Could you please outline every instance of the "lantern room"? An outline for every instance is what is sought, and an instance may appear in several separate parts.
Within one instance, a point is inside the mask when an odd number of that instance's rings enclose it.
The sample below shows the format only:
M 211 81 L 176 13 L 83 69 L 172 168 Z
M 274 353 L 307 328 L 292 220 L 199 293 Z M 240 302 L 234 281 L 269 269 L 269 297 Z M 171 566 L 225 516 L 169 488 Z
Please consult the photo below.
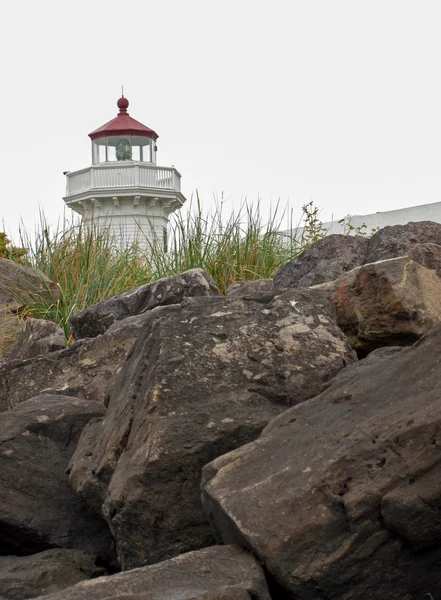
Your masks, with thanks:
M 156 141 L 158 137 L 156 132 L 132 118 L 128 113 L 129 101 L 123 96 L 116 102 L 120 112 L 116 117 L 98 129 L 89 134 L 92 141 L 92 164 L 127 161 L 141 162 L 151 164 L 156 164 Z

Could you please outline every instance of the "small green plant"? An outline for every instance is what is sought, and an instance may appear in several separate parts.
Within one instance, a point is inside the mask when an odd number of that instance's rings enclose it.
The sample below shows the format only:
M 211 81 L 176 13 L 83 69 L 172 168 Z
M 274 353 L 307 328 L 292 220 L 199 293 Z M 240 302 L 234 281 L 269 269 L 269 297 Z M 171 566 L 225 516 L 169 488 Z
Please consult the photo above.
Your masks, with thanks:
M 344 231 L 346 235 L 355 235 L 360 236 L 371 237 L 375 232 L 379 230 L 379 227 L 371 228 L 370 232 L 367 231 L 367 227 L 366 223 L 363 223 L 359 226 L 355 226 L 350 223 L 350 221 L 346 222 L 345 218 L 338 221 L 339 225 L 340 224 L 344 227 Z
M 304 223 L 303 228 L 301 243 L 304 249 L 313 243 L 326 236 L 327 231 L 324 227 L 322 222 L 319 217 L 319 209 L 315 206 L 313 201 L 311 201 L 302 207 L 303 223 Z

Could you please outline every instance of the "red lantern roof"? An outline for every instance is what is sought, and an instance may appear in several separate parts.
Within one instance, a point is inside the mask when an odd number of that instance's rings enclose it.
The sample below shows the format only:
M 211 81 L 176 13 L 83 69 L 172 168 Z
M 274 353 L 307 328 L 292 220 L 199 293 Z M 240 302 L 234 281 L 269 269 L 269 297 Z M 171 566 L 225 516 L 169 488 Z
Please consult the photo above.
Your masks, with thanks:
M 134 119 L 128 114 L 127 109 L 129 105 L 129 101 L 123 96 L 116 102 L 119 109 L 119 113 L 115 118 L 89 134 L 89 137 L 94 140 L 104 137 L 115 136 L 121 136 L 125 135 L 130 136 L 135 136 L 148 137 L 154 140 L 158 138 L 156 132 Z

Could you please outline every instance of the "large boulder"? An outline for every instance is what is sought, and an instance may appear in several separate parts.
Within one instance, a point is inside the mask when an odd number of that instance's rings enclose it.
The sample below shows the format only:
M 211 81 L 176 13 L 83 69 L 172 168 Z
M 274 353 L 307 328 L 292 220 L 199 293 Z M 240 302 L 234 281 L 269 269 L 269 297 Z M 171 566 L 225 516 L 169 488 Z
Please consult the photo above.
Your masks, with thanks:
M 118 296 L 110 298 L 74 314 L 70 319 L 71 331 L 75 340 L 88 337 L 94 337 L 105 332 L 114 322 L 149 311 L 158 306 L 178 304 L 186 297 L 219 296 L 220 294 L 212 277 L 202 269 L 196 268 L 178 275 L 167 277 L 126 292 Z
M 289 262 L 280 268 L 274 275 L 274 287 L 279 290 L 294 287 L 307 287 L 334 280 L 344 273 L 364 263 L 369 241 L 361 236 L 351 236 L 339 234 L 333 234 L 319 240 L 307 248 L 294 260 Z
M 55 547 L 79 549 L 109 561 L 113 554 L 110 532 L 105 522 L 79 498 L 70 487 L 66 469 L 82 430 L 91 418 L 100 416 L 104 413 L 102 403 L 86 401 L 74 397 L 42 395 L 22 403 L 12 410 L 0 413 L 0 555 L 14 554 L 25 555 Z
M 70 464 L 72 484 L 78 493 L 106 517 L 117 543 L 118 553 L 123 570 L 154 562 L 213 543 L 212 533 L 200 505 L 200 473 L 203 465 L 219 455 L 256 438 L 270 419 L 290 405 L 303 401 L 319 392 L 322 384 L 334 376 L 345 364 L 355 361 L 355 355 L 331 318 L 332 305 L 320 291 L 292 290 L 264 302 L 243 299 L 209 298 L 188 299 L 180 305 L 158 308 L 150 312 L 113 389 L 105 419 L 91 423 L 85 430 Z
M 53 322 L 46 320 L 29 318 L 26 319 L 23 331 L 9 355 L 7 360 L 23 360 L 32 358 L 62 349 L 66 347 L 66 340 L 65 335 L 60 326 Z
M 441 245 L 416 246 L 410 253 L 420 262 L 411 259 L 409 255 L 367 264 L 357 268 L 343 275 L 333 282 L 320 284 L 317 288 L 327 292 L 334 302 L 337 314 L 337 323 L 347 336 L 351 345 L 360 353 L 365 354 L 378 347 L 390 345 L 410 345 L 441 320 L 441 279 L 438 274 L 441 270 Z M 419 263 L 428 264 L 428 268 Z
M 441 224 L 429 221 L 423 221 L 419 222 L 411 222 L 404 225 L 387 226 L 381 229 L 372 236 L 368 242 L 367 252 L 364 261 L 365 263 L 394 258 L 404 255 L 414 246 L 424 243 L 430 243 L 441 245 Z
M 125 572 L 87 582 L 82 582 L 61 592 L 40 597 L 49 600 L 115 600 L 119 599 L 136 600 L 189 600 L 194 599 L 215 600 L 245 600 L 249 598 L 255 600 L 271 600 L 262 569 L 251 555 L 236 548 L 228 546 L 216 546 L 185 554 L 162 563 Z
M 341 371 L 321 395 L 290 409 L 273 420 L 259 439 L 216 460 L 205 467 L 203 479 L 204 504 L 224 543 L 234 542 L 252 551 L 262 562 L 280 591 L 280 596 L 287 599 L 372 600 L 436 597 L 441 587 L 441 433 L 441 396 L 439 392 L 440 371 L 441 326 L 437 325 L 413 347 L 391 352 L 389 357 L 379 357 Z
M 28 360 L 11 360 L 0 364 L 0 411 L 13 407 L 25 400 L 43 393 L 70 395 L 94 401 L 105 402 L 106 396 L 126 357 L 127 352 L 135 341 L 146 315 L 140 315 L 114 323 L 106 333 L 95 338 L 76 342 L 66 349 L 54 352 Z
M 94 556 L 77 550 L 57 549 L 53 549 L 28 556 L 0 556 L 0 599 L 5 600 L 23 600 L 46 594 L 54 593 L 72 586 L 81 581 L 87 580 L 105 574 L 104 568 L 96 566 Z
M 0 305 L 7 305 L 11 310 L 19 312 L 22 308 L 37 298 L 41 298 L 50 303 L 55 302 L 59 297 L 59 289 L 56 283 L 50 280 L 45 274 L 38 270 L 23 266 L 9 259 L 0 258 Z

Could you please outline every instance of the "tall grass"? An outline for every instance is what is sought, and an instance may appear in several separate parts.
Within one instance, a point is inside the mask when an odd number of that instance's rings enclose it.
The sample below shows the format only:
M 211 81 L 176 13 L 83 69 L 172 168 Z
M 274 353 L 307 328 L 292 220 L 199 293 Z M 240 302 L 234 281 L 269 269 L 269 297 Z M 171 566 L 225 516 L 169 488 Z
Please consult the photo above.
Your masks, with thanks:
M 169 227 L 167 245 L 162 239 L 147 246 L 135 243 L 126 248 L 121 248 L 112 236 L 93 227 L 86 228 L 82 223 L 65 221 L 55 229 L 49 227 L 42 214 L 39 230 L 31 237 L 22 229 L 19 244 L 29 250 L 22 260 L 26 265 L 39 269 L 58 285 L 59 295 L 49 300 L 38 294 L 24 298 L 29 316 L 53 320 L 64 328 L 68 341 L 70 337 L 69 317 L 76 312 L 105 299 L 146 283 L 196 267 L 202 268 L 211 274 L 221 291 L 225 292 L 230 284 L 237 281 L 270 278 L 279 267 L 294 257 L 321 234 L 317 211 L 311 203 L 303 208 L 303 233 L 298 237 L 285 236 L 281 231 L 282 222 L 286 222 L 287 213 L 276 206 L 271 216 L 266 220 L 262 217 L 259 204 L 254 206 L 246 202 L 234 213 L 225 218 L 221 202 L 210 212 L 204 214 L 198 196 L 194 205 L 184 212 L 172 215 Z M 288 228 L 296 230 L 291 218 Z

